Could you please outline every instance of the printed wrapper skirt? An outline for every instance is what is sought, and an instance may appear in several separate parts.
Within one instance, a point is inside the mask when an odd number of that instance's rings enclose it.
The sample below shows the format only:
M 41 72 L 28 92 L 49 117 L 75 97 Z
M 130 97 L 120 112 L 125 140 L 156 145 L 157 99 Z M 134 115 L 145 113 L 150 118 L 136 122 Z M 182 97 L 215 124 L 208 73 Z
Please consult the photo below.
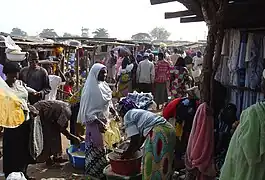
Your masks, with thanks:
M 85 156 L 85 175 L 87 175 L 93 178 L 103 179 L 105 177 L 103 173 L 104 168 L 109 164 L 106 158 L 106 149 L 103 147 L 94 147 L 94 146 L 90 144 L 91 145 L 86 145 Z
M 145 180 L 151 180 L 155 179 L 164 180 L 170 180 L 173 173 L 173 170 L 174 152 L 176 140 L 176 133 L 174 128 L 171 124 L 167 122 L 168 123 L 158 125 L 153 128 L 149 133 L 146 139 L 145 143 L 143 161 L 143 172 L 142 170 L 143 175 L 142 179 Z

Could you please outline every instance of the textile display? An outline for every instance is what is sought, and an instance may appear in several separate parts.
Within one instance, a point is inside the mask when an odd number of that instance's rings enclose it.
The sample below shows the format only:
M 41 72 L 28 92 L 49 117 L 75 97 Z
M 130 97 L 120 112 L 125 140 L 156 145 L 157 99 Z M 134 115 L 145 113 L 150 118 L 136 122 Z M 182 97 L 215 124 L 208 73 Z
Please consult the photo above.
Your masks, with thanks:
M 226 31 L 225 36 L 223 43 L 222 55 L 222 59 L 215 76 L 215 79 L 225 86 L 232 86 L 250 88 L 248 89 L 256 90 L 260 88 L 262 73 L 264 69 L 263 60 L 264 62 L 265 48 L 265 36 L 261 34 L 254 33 L 250 33 L 233 29 Z M 232 88 L 234 89 L 230 89 L 230 96 L 229 101 L 237 106 L 238 111 L 237 113 L 238 117 L 243 110 L 259 101 L 265 97 L 262 93 L 248 90 L 241 90 Z
M 154 103 L 154 98 L 152 94 L 150 93 L 139 93 L 135 91 L 133 93 L 129 93 L 126 98 L 130 99 L 131 100 L 135 103 L 138 108 L 147 110 L 149 107 L 150 106 Z

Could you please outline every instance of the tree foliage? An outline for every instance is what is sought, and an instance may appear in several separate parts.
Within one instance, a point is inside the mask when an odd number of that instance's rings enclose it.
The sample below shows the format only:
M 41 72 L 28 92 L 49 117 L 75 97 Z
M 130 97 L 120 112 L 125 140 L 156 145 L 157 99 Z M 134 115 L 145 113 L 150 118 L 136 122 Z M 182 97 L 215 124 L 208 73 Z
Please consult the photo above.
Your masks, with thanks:
M 10 34 L 12 36 L 23 36 L 21 37 L 27 36 L 27 33 L 19 28 L 13 28 Z
M 40 37 L 47 38 L 54 38 L 58 37 L 58 35 L 55 31 L 54 29 L 43 29 L 41 33 L 39 35 Z
M 165 28 L 161 27 L 157 27 L 153 29 L 150 33 L 153 39 L 158 40 L 168 40 L 169 36 L 170 38 L 171 33 L 166 30 Z
M 151 35 L 147 33 L 139 33 L 132 35 L 131 39 L 134 40 L 141 40 L 139 41 L 143 40 L 147 40 L 151 41 L 152 39 Z
M 109 36 L 108 30 L 104 28 L 100 28 L 96 29 L 92 34 L 94 35 L 94 38 L 108 38 Z
M 69 33 L 65 32 L 63 35 L 63 37 L 73 37 L 73 35 Z

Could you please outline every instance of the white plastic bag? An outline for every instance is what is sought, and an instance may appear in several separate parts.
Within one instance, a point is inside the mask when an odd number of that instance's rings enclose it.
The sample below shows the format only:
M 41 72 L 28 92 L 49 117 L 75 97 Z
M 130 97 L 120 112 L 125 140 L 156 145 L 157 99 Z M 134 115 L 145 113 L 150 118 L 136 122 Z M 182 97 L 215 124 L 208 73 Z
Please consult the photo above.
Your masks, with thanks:
M 6 180 L 27 180 L 22 172 L 11 172 L 13 173 L 9 174 Z

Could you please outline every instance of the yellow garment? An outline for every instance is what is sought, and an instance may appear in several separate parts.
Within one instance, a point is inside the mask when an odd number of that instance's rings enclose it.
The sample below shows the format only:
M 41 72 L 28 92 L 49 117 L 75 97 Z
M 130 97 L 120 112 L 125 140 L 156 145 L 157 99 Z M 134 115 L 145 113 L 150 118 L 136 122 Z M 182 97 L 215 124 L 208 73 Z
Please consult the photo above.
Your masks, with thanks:
M 183 124 L 176 123 L 176 136 L 181 140 L 182 135 L 183 133 Z
M 75 104 L 80 102 L 82 91 L 82 87 L 81 89 L 70 97 L 67 101 L 68 102 L 71 104 Z
M 108 149 L 113 149 L 112 145 L 116 143 L 119 143 L 121 141 L 121 137 L 120 133 L 119 126 L 118 122 L 114 120 L 111 120 L 107 126 L 106 129 L 108 130 L 103 134 L 104 142 L 104 143 Z
M 13 128 L 17 127 L 23 123 L 25 119 L 24 113 L 22 109 L 22 101 L 14 94 L 12 90 L 5 82 L 1 77 L 0 80 L 0 126 L 3 127 L 9 128 Z

